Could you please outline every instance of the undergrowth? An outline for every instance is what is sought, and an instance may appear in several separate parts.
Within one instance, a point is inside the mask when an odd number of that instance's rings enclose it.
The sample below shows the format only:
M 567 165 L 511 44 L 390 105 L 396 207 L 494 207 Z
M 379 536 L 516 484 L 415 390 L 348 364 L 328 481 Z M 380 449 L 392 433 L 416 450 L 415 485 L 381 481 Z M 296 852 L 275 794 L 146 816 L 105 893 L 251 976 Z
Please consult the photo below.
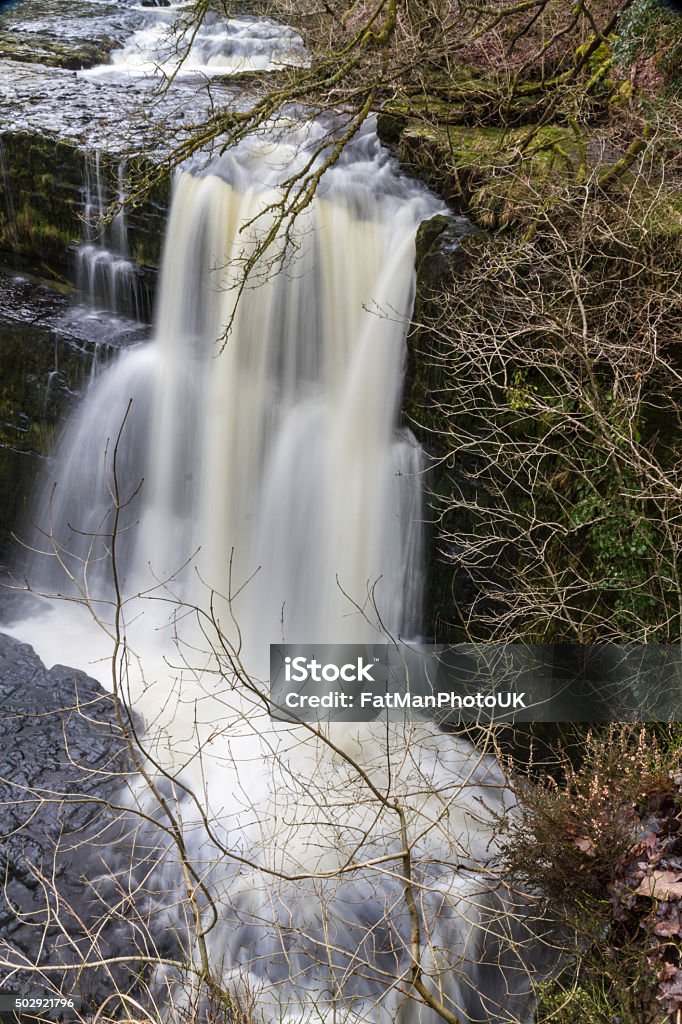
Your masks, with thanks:
M 522 884 L 543 892 L 550 914 L 562 922 L 568 942 L 564 968 L 557 978 L 540 988 L 537 1024 L 651 1024 L 671 1020 L 678 1024 L 682 1014 L 682 726 L 667 727 L 617 726 L 588 733 L 579 746 L 561 748 L 551 772 L 531 773 L 515 783 L 521 807 L 517 819 L 507 826 L 505 853 L 513 873 Z

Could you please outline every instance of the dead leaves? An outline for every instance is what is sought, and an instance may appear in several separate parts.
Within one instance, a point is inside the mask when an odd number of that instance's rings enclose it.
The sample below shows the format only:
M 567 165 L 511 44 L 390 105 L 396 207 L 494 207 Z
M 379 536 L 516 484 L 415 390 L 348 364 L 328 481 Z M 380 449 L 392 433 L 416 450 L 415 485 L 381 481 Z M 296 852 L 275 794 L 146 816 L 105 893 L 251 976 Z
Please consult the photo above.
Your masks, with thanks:
M 596 857 L 596 848 L 594 843 L 591 839 L 584 837 L 578 837 L 573 839 L 572 838 L 572 843 L 576 848 L 589 857 Z
M 680 831 L 680 802 L 667 798 L 653 813 L 647 823 L 621 863 L 616 878 L 609 886 L 614 920 L 630 930 L 634 929 L 647 939 L 648 958 L 658 977 L 658 998 L 665 1011 L 677 1017 L 682 1009 L 682 835 Z
M 682 899 L 682 871 L 654 870 L 648 876 L 644 877 L 633 894 L 647 896 L 653 899 L 665 901 Z

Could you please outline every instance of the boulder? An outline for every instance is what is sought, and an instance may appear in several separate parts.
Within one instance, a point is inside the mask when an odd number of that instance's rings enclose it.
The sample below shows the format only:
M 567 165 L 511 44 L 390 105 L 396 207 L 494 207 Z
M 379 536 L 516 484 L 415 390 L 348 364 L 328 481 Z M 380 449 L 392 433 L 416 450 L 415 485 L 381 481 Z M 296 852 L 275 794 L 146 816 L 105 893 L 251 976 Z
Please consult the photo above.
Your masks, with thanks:
M 21 995 L 80 994 L 88 1007 L 100 1004 L 114 991 L 134 991 L 139 976 L 140 908 L 123 902 L 108 867 L 114 857 L 129 857 L 136 833 L 134 819 L 125 809 L 125 788 L 133 767 L 113 697 L 83 672 L 60 665 L 48 670 L 29 645 L 0 633 L 0 866 L 3 882 L 0 891 L 0 985 L 4 993 Z M 80 971 L 84 960 L 129 956 L 128 963 Z M 120 706 L 124 722 L 130 713 Z

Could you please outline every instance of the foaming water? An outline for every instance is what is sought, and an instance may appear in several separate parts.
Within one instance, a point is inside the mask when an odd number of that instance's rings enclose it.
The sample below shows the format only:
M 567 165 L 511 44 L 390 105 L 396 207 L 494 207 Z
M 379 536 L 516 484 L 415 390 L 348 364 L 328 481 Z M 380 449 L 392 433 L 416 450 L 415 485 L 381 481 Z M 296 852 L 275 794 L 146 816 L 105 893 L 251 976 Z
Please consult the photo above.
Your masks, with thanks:
M 109 63 L 80 72 L 81 76 L 93 78 L 141 77 L 202 75 L 207 76 L 239 74 L 243 72 L 275 70 L 284 66 L 305 63 L 307 58 L 301 37 L 292 28 L 270 20 L 240 17 L 226 19 L 209 12 L 198 31 L 181 19 L 186 5 L 176 4 L 168 7 L 144 8 L 144 23 L 125 44 L 110 54 Z
M 437 1021 L 410 989 L 416 941 L 428 989 L 463 1021 L 530 1020 L 526 909 L 489 874 L 496 853 L 491 817 L 512 804 L 495 761 L 429 724 L 334 724 L 319 732 L 270 720 L 263 698 L 270 642 L 361 643 L 419 633 L 422 580 L 421 452 L 399 421 L 406 330 L 414 294 L 415 229 L 440 208 L 422 189 L 398 177 L 370 127 L 357 139 L 295 224 L 291 248 L 284 250 L 281 233 L 250 275 L 237 303 L 244 266 L 274 222 L 283 177 L 305 162 L 331 126 L 282 126 L 268 139 L 251 139 L 203 172 L 177 177 L 166 238 L 154 342 L 127 352 L 92 385 L 62 440 L 35 513 L 42 526 L 24 569 L 34 588 L 66 595 L 46 616 L 13 629 L 49 661 L 103 661 L 85 666 L 112 686 L 111 639 L 124 633 L 130 656 L 116 682 L 145 720 L 149 768 L 184 827 L 188 855 L 209 896 L 198 897 L 207 928 L 206 948 L 225 985 L 259 1020 Z M 187 934 L 182 874 L 171 849 L 148 879 L 170 933 Z M 130 805 L 163 822 L 157 797 L 141 777 L 132 783 Z M 173 970 L 157 969 L 153 990 L 182 1003 L 182 980 Z M 406 898 L 404 844 L 411 850 L 415 905 Z M 136 886 L 134 871 L 110 855 L 110 869 Z M 186 955 L 197 958 L 197 947 L 180 937 Z M 85 597 L 91 611 L 87 625 L 78 599 Z

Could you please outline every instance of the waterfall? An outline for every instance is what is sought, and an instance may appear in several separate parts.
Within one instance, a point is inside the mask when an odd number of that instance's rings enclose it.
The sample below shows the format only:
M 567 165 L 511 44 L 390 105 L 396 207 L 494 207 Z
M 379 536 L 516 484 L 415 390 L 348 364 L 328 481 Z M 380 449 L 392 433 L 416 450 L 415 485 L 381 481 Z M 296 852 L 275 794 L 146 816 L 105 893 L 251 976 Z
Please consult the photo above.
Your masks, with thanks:
M 127 352 L 89 393 L 64 437 L 42 500 L 61 551 L 76 576 L 87 560 L 89 593 L 103 600 L 110 588 L 109 539 L 96 540 L 114 515 L 108 477 L 115 439 L 131 402 L 120 445 L 117 483 L 123 499 L 141 489 L 122 514 L 117 567 L 127 596 L 147 590 L 154 579 L 173 579 L 188 602 L 200 604 L 203 582 L 225 596 L 228 570 L 242 593 L 231 608 L 251 646 L 261 652 L 272 642 L 336 642 L 380 639 L 377 615 L 392 635 L 416 636 L 420 625 L 421 525 L 420 452 L 411 434 L 397 425 L 406 334 L 413 294 L 414 236 L 418 223 L 438 208 L 424 191 L 397 178 L 372 132 L 356 143 L 352 158 L 327 175 L 321 195 L 298 219 L 291 251 L 280 252 L 281 239 L 250 278 L 239 302 L 235 302 L 242 269 L 259 236 L 242 226 L 254 222 L 260 235 L 272 225 L 278 178 L 313 143 L 292 131 L 287 141 L 250 142 L 200 175 L 185 172 L 177 178 L 167 233 L 154 344 Z M 55 591 L 65 585 L 56 559 L 50 571 L 33 559 L 28 574 Z
M 146 305 L 139 279 L 139 269 L 129 257 L 124 200 L 125 161 L 118 164 L 116 197 L 111 197 L 105 179 L 101 153 L 98 149 L 94 154 L 86 156 L 83 192 L 83 241 L 76 249 L 76 284 L 83 300 L 93 307 L 99 307 L 111 312 L 132 316 L 138 320 L 144 318 Z M 117 209 L 110 223 L 106 222 L 110 200 L 116 201 Z
M 111 52 L 109 63 L 79 72 L 83 77 L 102 78 L 173 76 L 179 73 L 183 77 L 190 75 L 210 76 L 239 74 L 244 72 L 273 70 L 289 65 L 306 63 L 307 57 L 301 37 L 294 29 L 266 18 L 238 17 L 225 19 L 212 12 L 206 13 L 198 32 L 190 19 L 183 23 L 183 4 L 173 4 L 168 7 L 146 8 L 143 24 L 122 47 Z
M 217 919 L 206 934 L 208 954 L 226 989 L 260 1021 L 440 1021 L 411 991 L 414 920 L 405 897 L 404 841 L 411 846 L 420 952 L 427 988 L 464 1022 L 530 1020 L 526 912 L 487 871 L 496 846 L 489 818 L 511 805 L 499 768 L 462 738 L 442 734 L 431 723 L 335 723 L 324 734 L 270 720 L 258 696 L 270 642 L 372 642 L 386 635 L 415 637 L 420 629 L 422 570 L 421 452 L 399 419 L 406 332 L 413 299 L 416 228 L 441 207 L 421 188 L 401 178 L 370 126 L 354 141 L 295 223 L 289 249 L 281 234 L 238 292 L 245 264 L 274 221 L 281 182 L 331 130 L 320 123 L 249 140 L 203 170 L 185 171 L 176 178 L 167 232 L 153 342 L 126 351 L 94 381 L 61 441 L 35 512 L 44 532 L 34 535 L 26 572 L 36 590 L 84 596 L 103 630 L 85 622 L 75 602 L 57 603 L 49 615 L 12 630 L 33 642 L 46 661 L 75 661 L 107 678 L 111 670 L 90 660 L 106 656 L 112 619 L 112 537 L 130 660 L 120 684 L 147 724 L 144 742 L 167 802 L 184 823 L 187 855 L 210 895 Z M 172 849 L 162 849 L 143 873 L 164 933 L 176 936 L 187 957 L 198 954 L 188 942 L 182 876 Z M 123 847 L 111 843 L 107 858 L 117 903 L 121 885 L 143 888 Z M 142 776 L 130 784 L 126 800 L 150 822 L 164 817 Z M 149 981 L 156 993 L 182 1005 L 184 979 L 161 966 Z M 134 850 L 155 847 L 144 823 L 135 834 Z M 213 911 L 201 896 L 201 913 L 207 921 Z

